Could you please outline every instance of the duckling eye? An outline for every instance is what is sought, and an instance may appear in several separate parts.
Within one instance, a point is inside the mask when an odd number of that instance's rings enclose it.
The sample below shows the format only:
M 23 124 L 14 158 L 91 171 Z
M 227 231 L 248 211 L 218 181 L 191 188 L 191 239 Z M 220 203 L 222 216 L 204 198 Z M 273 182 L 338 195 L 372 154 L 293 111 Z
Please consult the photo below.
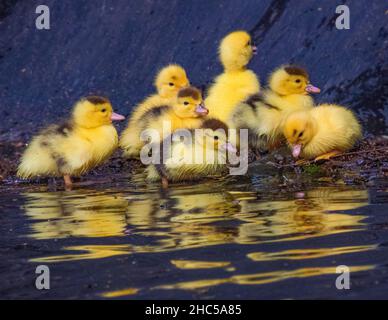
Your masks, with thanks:
M 219 140 L 219 137 L 218 136 L 214 136 L 214 140 Z
M 303 131 L 299 133 L 298 137 L 302 137 L 304 133 L 304 131 Z
M 185 101 L 184 104 L 184 105 L 188 106 L 186 105 L 189 105 L 189 102 Z
M 169 85 L 170 86 L 174 86 L 174 83 L 170 82 Z
M 102 113 L 105 113 L 106 111 L 105 107 L 104 109 L 101 110 Z
M 300 83 L 302 81 L 300 79 L 296 79 L 295 81 L 296 83 Z
M 248 41 L 247 46 L 250 46 L 251 45 L 251 41 Z

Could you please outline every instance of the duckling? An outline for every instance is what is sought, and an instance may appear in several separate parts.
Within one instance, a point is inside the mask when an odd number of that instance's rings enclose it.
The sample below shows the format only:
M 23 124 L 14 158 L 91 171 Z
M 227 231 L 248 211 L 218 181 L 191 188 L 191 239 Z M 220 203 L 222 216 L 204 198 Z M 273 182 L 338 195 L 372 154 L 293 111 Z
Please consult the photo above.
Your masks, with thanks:
M 344 107 L 333 104 L 323 104 L 309 110 L 296 112 L 289 115 L 285 122 L 284 129 L 284 135 L 292 151 L 293 156 L 297 158 L 300 156 L 305 159 L 311 159 L 315 158 L 315 160 L 328 159 L 343 152 L 349 151 L 362 136 L 362 128 L 353 112 Z
M 61 124 L 54 124 L 43 130 L 38 135 L 34 137 L 22 156 L 17 175 L 22 178 L 31 178 L 39 176 L 55 177 L 62 176 L 64 177 L 65 184 L 68 188 L 72 186 L 71 176 L 79 176 L 101 163 L 111 155 L 118 145 L 118 137 L 117 132 L 111 121 L 126 119 L 122 116 L 113 112 L 112 106 L 108 99 L 96 96 L 89 96 L 78 101 L 73 108 L 72 115 L 70 119 Z
M 288 65 L 277 68 L 271 75 L 269 79 L 269 88 L 258 94 L 252 95 L 244 102 L 238 105 L 232 113 L 228 121 L 229 127 L 236 129 L 248 129 L 249 146 L 253 149 L 263 152 L 273 149 L 279 146 L 283 139 L 283 126 L 285 118 L 292 112 L 299 110 L 306 110 L 314 107 L 314 102 L 309 93 L 319 93 L 320 89 L 310 84 L 308 73 L 300 67 Z
M 141 133 L 147 129 L 153 129 L 158 131 L 160 137 L 163 137 L 163 128 L 165 123 L 170 124 L 172 133 L 173 132 L 178 129 L 188 129 L 201 127 L 203 119 L 201 118 L 208 114 L 208 109 L 204 108 L 202 96 L 200 90 L 194 87 L 187 87 L 179 90 L 175 102 L 169 105 L 161 105 L 150 109 L 140 116 L 137 121 L 123 131 L 120 141 L 120 145 L 123 150 L 123 155 L 128 158 L 139 158 L 141 149 L 144 146 L 145 142 L 141 140 Z
M 202 123 L 200 134 L 196 134 L 194 129 L 190 131 L 192 139 L 189 141 L 176 140 L 168 137 L 170 144 L 166 151 L 163 145 L 166 143 L 166 140 L 161 143 L 160 149 L 164 156 L 160 164 L 152 164 L 148 166 L 146 170 L 148 181 L 161 181 L 164 188 L 168 187 L 169 181 L 177 182 L 189 180 L 190 181 L 199 179 L 210 176 L 218 176 L 226 172 L 227 151 L 236 152 L 236 148 L 228 141 L 228 128 L 225 123 L 217 119 L 207 119 Z
M 144 113 L 152 108 L 157 106 L 169 104 L 174 102 L 176 98 L 178 91 L 183 88 L 190 86 L 190 83 L 187 77 L 186 72 L 182 66 L 176 64 L 172 64 L 167 66 L 160 70 L 155 79 L 154 84 L 157 90 L 157 94 L 152 95 L 145 100 L 136 107 L 133 111 L 130 118 L 128 126 L 129 127 L 139 119 Z
M 224 68 L 224 72 L 215 79 L 213 84 L 210 88 L 205 103 L 209 110 L 211 116 L 219 119 L 224 122 L 226 122 L 234 108 L 238 103 L 242 102 L 251 95 L 259 92 L 260 88 L 259 80 L 253 71 L 247 69 L 246 67 L 252 57 L 252 55 L 256 53 L 257 49 L 252 43 L 251 37 L 246 31 L 235 31 L 226 36 L 222 41 L 219 50 L 219 54 L 221 62 Z

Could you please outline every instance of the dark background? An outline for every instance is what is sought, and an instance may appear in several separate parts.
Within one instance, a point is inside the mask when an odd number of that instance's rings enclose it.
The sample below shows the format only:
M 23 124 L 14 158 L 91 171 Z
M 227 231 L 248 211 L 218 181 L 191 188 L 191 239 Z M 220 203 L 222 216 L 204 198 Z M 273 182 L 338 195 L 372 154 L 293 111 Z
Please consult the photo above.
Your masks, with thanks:
M 341 103 L 357 111 L 367 132 L 377 134 L 385 133 L 388 123 L 387 29 L 388 15 L 388 3 L 384 0 L 361 1 L 307 0 L 197 0 L 193 1 L 173 0 L 38 0 L 0 0 L 0 138 L 10 138 L 23 134 L 28 136 L 42 126 L 68 114 L 73 103 L 82 96 L 89 94 L 101 94 L 110 98 L 116 110 L 127 115 L 133 106 L 153 91 L 152 81 L 157 70 L 166 64 L 174 62 L 184 65 L 193 85 L 207 85 L 221 70 L 217 57 L 217 47 L 220 40 L 225 34 L 236 29 L 246 29 L 253 34 L 259 53 L 251 63 L 251 67 L 260 77 L 263 84 L 272 68 L 284 63 L 298 63 L 310 71 L 312 82 L 323 89 L 316 101 Z M 51 10 L 51 30 L 36 30 L 35 25 L 35 7 L 40 4 L 47 4 Z M 350 7 L 350 30 L 337 30 L 335 26 L 336 6 L 344 3 Z

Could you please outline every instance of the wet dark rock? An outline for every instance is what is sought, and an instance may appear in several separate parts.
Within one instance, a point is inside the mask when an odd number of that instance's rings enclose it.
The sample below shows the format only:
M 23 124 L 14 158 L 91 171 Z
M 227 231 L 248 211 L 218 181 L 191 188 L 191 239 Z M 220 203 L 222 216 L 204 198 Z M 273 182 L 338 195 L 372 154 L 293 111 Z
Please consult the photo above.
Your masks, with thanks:
M 350 8 L 350 30 L 337 30 L 335 26 L 337 1 L 331 0 L 325 1 L 249 0 L 241 2 L 225 1 L 169 1 L 167 6 L 164 1 L 120 0 L 110 2 L 95 0 L 44 1 L 51 8 L 51 30 L 38 31 L 35 27 L 35 8 L 41 2 L 31 1 L 3 0 L 0 4 L 0 114 L 7 113 L 0 125 L 0 138 L 16 139 L 22 134 L 30 134 L 45 125 L 67 115 L 72 104 L 82 96 L 93 94 L 108 96 L 117 110 L 127 115 L 133 106 L 153 91 L 152 82 L 156 71 L 165 64 L 175 62 L 182 64 L 186 68 L 193 83 L 199 86 L 208 84 L 221 70 L 217 57 L 217 47 L 220 39 L 227 33 L 236 29 L 250 30 L 260 51 L 251 64 L 251 68 L 259 74 L 263 84 L 270 70 L 283 63 L 296 63 L 306 67 L 311 72 L 311 81 L 321 87 L 322 93 L 317 98 L 317 102 L 335 102 L 343 104 L 357 111 L 367 132 L 381 134 L 385 132 L 388 124 L 387 83 L 387 53 L 388 33 L 386 25 L 386 7 L 384 1 L 354 1 L 346 3 Z
M 19 0 L 2 0 L 0 3 L 0 21 L 10 14 L 12 9 Z M 0 56 L 0 60 L 2 57 L 3 56 Z
M 250 31 L 260 52 L 251 63 L 251 68 L 258 73 L 264 85 L 269 72 L 282 63 L 295 63 L 306 67 L 311 72 L 311 81 L 323 89 L 316 102 L 334 102 L 346 105 L 356 111 L 362 120 L 368 138 L 349 155 L 319 164 L 319 169 L 336 178 L 340 170 L 355 171 L 359 176 L 345 176 L 351 180 L 367 180 L 371 177 L 388 176 L 387 150 L 388 140 L 384 135 L 373 139 L 373 134 L 385 134 L 388 122 L 387 85 L 387 54 L 388 34 L 386 23 L 387 12 L 383 1 L 363 2 L 350 2 L 351 30 L 337 30 L 335 26 L 337 1 L 318 2 L 274 0 L 234 2 L 228 1 L 170 1 L 168 6 L 163 2 L 126 1 L 118 0 L 107 5 L 105 1 L 79 0 L 60 1 L 48 0 L 44 3 L 51 9 L 51 31 L 38 31 L 35 27 L 35 8 L 41 2 L 33 1 L 2 0 L 0 4 L 0 111 L 2 118 L 0 126 L 0 152 L 2 156 L 0 163 L 0 180 L 12 180 L 25 143 L 31 139 L 32 134 L 44 126 L 69 114 L 70 106 L 82 96 L 93 94 L 108 96 L 119 113 L 129 114 L 133 106 L 153 91 L 152 83 L 156 71 L 165 64 L 173 62 L 182 64 L 187 70 L 192 83 L 204 88 L 221 70 L 217 57 L 217 47 L 220 39 L 227 33 L 237 28 Z M 93 171 L 81 181 L 97 176 L 120 173 L 132 174 L 142 167 L 139 162 L 123 160 L 118 151 L 109 162 Z M 275 164 L 274 171 L 282 171 L 294 162 L 288 154 L 276 153 L 266 160 Z M 262 155 L 249 154 L 250 162 L 264 159 Z M 293 168 L 294 171 L 307 172 L 307 168 Z M 118 127 L 121 131 L 126 123 L 119 123 Z M 47 183 L 48 179 L 41 179 L 40 183 Z

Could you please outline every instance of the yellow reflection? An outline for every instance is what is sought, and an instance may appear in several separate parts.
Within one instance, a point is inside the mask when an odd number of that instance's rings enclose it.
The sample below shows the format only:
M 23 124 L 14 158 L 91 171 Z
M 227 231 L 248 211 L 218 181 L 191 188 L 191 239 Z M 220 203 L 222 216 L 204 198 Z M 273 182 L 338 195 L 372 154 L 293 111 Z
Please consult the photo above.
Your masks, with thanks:
M 202 269 L 221 268 L 226 267 L 230 265 L 232 263 L 228 262 L 219 262 L 203 261 L 183 260 L 171 260 L 171 263 L 175 266 L 180 269 Z
M 276 282 L 293 278 L 303 278 L 333 274 L 336 274 L 336 267 L 303 268 L 289 271 L 285 270 L 272 272 L 232 276 L 228 278 L 220 279 L 209 279 L 194 281 L 176 283 L 178 284 L 162 285 L 155 288 L 156 289 L 169 289 L 194 290 L 225 284 L 254 285 L 258 285 Z M 372 265 L 365 265 L 363 266 L 353 266 L 349 267 L 351 273 L 371 270 L 376 267 Z
M 122 296 L 134 295 L 138 293 L 139 291 L 139 289 L 133 288 L 126 288 L 128 289 L 114 291 L 103 293 L 101 295 L 102 297 L 109 298 L 124 297 Z
M 340 247 L 330 248 L 308 249 L 302 249 L 288 250 L 277 252 L 257 252 L 248 254 L 247 257 L 254 261 L 264 261 L 287 260 L 293 260 L 312 259 L 344 254 L 373 250 L 377 250 L 377 245 L 367 245 L 363 246 L 356 246 Z
M 144 236 L 156 236 L 161 238 L 152 245 L 157 252 L 169 250 L 192 248 L 233 242 L 233 239 L 236 233 L 235 230 L 224 230 L 220 231 L 218 227 L 212 224 L 220 221 L 233 219 L 233 215 L 238 212 L 238 208 L 231 200 L 227 201 L 227 194 L 214 192 L 210 190 L 202 190 L 201 188 L 195 189 L 172 190 L 167 198 L 157 194 L 145 194 L 133 201 L 129 207 L 127 213 L 127 223 L 135 228 L 134 233 Z
M 72 261 L 90 259 L 100 259 L 120 255 L 124 255 L 132 252 L 131 246 L 127 245 L 110 245 L 112 246 L 104 245 L 88 245 L 84 246 L 76 246 L 64 247 L 63 250 L 76 251 L 81 251 L 85 253 L 66 254 L 55 256 L 36 258 L 29 260 L 32 262 L 40 262 L 51 263 L 63 261 Z
M 63 238 L 71 236 L 78 237 L 105 237 L 122 235 L 126 225 L 125 218 L 125 212 L 129 202 L 120 196 L 94 192 L 89 193 L 84 191 L 74 191 L 70 193 L 55 192 L 29 193 L 24 195 L 26 199 L 26 203 L 24 208 L 26 213 L 33 221 L 32 226 L 33 232 L 30 236 L 36 239 Z
M 257 195 L 251 191 L 245 192 L 240 191 L 223 193 L 193 187 L 185 190 L 172 190 L 168 196 L 162 196 L 158 194 L 146 194 L 132 202 L 128 209 L 127 216 L 127 223 L 135 228 L 133 233 L 145 236 L 154 236 L 159 238 L 152 245 L 153 251 L 158 252 L 192 248 L 231 243 L 256 243 L 304 239 L 345 232 L 349 232 L 362 229 L 365 225 L 363 221 L 365 216 L 344 212 L 347 210 L 359 208 L 368 204 L 368 195 L 366 190 L 345 189 L 347 187 L 335 188 L 317 188 L 306 193 L 303 198 L 288 200 L 281 200 L 269 201 L 257 200 Z M 222 222 L 234 222 L 233 227 L 222 227 Z
M 242 244 L 251 243 L 256 243 L 260 238 L 262 242 L 286 241 L 303 239 L 359 230 L 365 225 L 362 221 L 367 217 L 341 211 L 356 209 L 364 206 L 368 204 L 368 195 L 366 190 L 362 190 L 331 188 L 325 188 L 319 188 L 306 192 L 302 198 L 287 200 L 280 200 L 259 202 L 255 199 L 240 201 L 241 211 L 238 218 L 245 222 L 239 229 L 239 235 L 235 241 Z
M 157 189 L 150 192 L 139 192 L 131 198 L 130 204 L 123 196 L 95 192 L 77 193 L 39 193 L 26 195 L 26 212 L 32 219 L 33 237 L 40 239 L 74 236 L 91 237 L 123 236 L 126 227 L 128 232 L 128 242 L 135 236 L 149 237 L 146 245 L 106 246 L 76 246 L 64 249 L 78 252 L 58 256 L 39 258 L 35 261 L 45 262 L 103 258 L 120 254 L 163 252 L 235 243 L 244 244 L 297 240 L 359 230 L 365 227 L 364 216 L 346 211 L 368 205 L 368 196 L 365 190 L 348 189 L 344 186 L 335 188 L 319 188 L 309 191 L 295 199 L 264 200 L 252 191 L 221 192 L 212 186 L 198 185 L 173 189 L 161 194 Z M 370 250 L 365 247 L 354 247 L 352 252 Z M 311 252 L 312 255 L 324 254 L 325 249 L 317 248 L 318 252 Z M 272 257 L 268 255 L 261 259 L 280 259 L 276 255 Z M 294 254 L 285 252 L 287 259 Z M 347 253 L 339 251 L 345 248 L 339 248 L 337 254 Z M 256 260 L 261 258 L 256 254 Z

